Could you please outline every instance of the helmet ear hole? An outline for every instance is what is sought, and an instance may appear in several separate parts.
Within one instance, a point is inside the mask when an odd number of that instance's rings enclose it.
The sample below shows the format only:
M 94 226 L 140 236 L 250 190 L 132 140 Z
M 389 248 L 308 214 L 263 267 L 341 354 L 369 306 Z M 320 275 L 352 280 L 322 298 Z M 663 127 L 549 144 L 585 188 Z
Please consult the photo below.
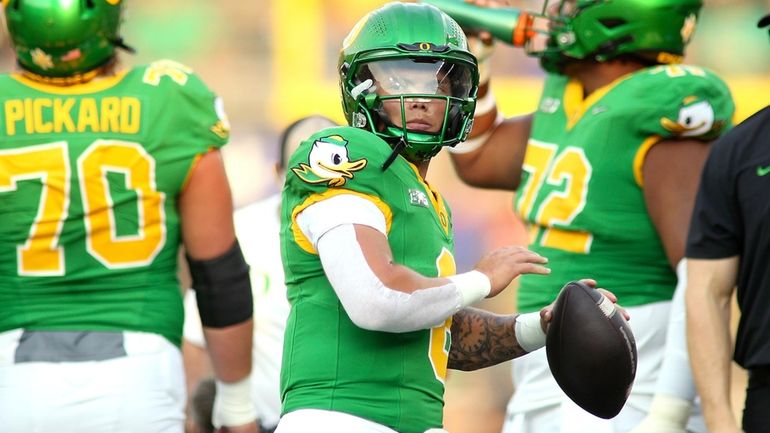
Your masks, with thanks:
M 87 9 L 94 9 L 95 7 L 95 5 L 94 0 L 85 0 L 85 4 Z

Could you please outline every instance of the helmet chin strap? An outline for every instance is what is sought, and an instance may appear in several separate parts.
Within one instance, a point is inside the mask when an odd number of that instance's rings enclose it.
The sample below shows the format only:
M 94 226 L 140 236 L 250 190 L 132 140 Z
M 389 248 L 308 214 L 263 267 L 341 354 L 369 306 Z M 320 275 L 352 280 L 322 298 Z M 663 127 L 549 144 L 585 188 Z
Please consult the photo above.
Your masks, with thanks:
M 395 160 L 403 148 L 405 148 L 407 144 L 405 138 L 401 136 L 398 142 L 394 145 L 391 153 L 387 159 L 382 166 L 382 171 L 385 171 Z

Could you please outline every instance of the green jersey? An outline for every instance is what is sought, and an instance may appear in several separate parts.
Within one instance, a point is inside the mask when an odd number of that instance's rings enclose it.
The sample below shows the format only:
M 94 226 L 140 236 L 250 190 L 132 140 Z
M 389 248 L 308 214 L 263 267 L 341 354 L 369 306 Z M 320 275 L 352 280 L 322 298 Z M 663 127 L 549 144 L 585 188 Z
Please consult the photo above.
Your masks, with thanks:
M 530 249 L 548 257 L 552 272 L 546 276 L 521 276 L 519 292 L 519 309 L 524 312 L 537 310 L 551 302 L 565 282 L 582 278 L 595 278 L 601 286 L 613 290 L 623 305 L 632 306 L 671 299 L 677 278 L 667 259 L 661 241 L 646 209 L 641 171 L 646 154 L 657 142 L 680 139 L 711 140 L 730 127 L 734 106 L 727 86 L 711 72 L 696 67 L 670 65 L 643 69 L 595 91 L 584 100 L 581 84 L 559 75 L 548 76 L 535 119 L 523 166 L 524 173 L 515 201 L 516 212 L 528 223 L 530 230 Z
M 384 172 L 381 167 L 392 151 L 387 143 L 369 132 L 349 127 L 325 129 L 301 144 L 291 158 L 282 200 L 281 244 L 287 291 L 291 309 L 286 328 L 281 379 L 283 413 L 309 408 L 344 412 L 382 424 L 403 433 L 418 433 L 442 425 L 444 381 L 448 358 L 451 318 L 437 328 L 405 333 L 374 332 L 357 327 L 348 316 L 324 273 L 318 253 L 296 224 L 296 216 L 310 205 L 339 194 L 352 194 L 373 202 L 385 215 L 388 242 L 392 250 L 394 262 L 408 267 L 428 277 L 447 276 L 455 273 L 451 216 L 446 203 L 439 194 L 423 181 L 416 168 L 400 155 Z
M 0 207 L 3 211 L 0 240 L 0 331 L 21 328 L 35 330 L 126 330 L 157 333 L 180 345 L 183 311 L 176 267 L 180 236 L 177 198 L 198 156 L 227 142 L 228 128 L 217 99 L 187 67 L 171 61 L 163 61 L 76 86 L 57 86 L 39 83 L 20 75 L 0 75 Z

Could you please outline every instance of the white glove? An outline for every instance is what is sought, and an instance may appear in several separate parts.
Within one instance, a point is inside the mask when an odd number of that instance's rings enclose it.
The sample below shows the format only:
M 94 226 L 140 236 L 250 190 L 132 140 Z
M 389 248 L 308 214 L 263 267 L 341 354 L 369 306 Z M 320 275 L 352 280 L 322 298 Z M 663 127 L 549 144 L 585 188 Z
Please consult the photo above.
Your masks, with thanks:
M 653 399 L 647 417 L 629 433 L 687 433 L 686 427 L 690 416 L 692 402 L 676 397 L 661 394 L 656 394 Z

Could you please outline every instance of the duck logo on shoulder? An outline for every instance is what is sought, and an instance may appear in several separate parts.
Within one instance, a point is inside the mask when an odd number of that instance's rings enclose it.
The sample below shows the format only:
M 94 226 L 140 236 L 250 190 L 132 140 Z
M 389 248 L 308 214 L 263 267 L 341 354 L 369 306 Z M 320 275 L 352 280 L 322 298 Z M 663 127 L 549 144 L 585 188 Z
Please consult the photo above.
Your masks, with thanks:
M 348 179 L 352 179 L 355 172 L 362 170 L 369 162 L 365 159 L 350 161 L 347 147 L 348 141 L 339 135 L 331 135 L 319 139 L 314 142 L 308 155 L 307 163 L 301 163 L 291 170 L 303 181 L 310 184 L 326 184 L 331 187 L 339 187 L 344 186 Z
M 682 137 L 696 137 L 719 131 L 724 126 L 722 121 L 715 120 L 715 113 L 708 101 L 700 100 L 695 96 L 689 96 L 683 100 L 681 109 L 676 120 L 662 117 L 660 121 L 662 127 L 677 136 Z

